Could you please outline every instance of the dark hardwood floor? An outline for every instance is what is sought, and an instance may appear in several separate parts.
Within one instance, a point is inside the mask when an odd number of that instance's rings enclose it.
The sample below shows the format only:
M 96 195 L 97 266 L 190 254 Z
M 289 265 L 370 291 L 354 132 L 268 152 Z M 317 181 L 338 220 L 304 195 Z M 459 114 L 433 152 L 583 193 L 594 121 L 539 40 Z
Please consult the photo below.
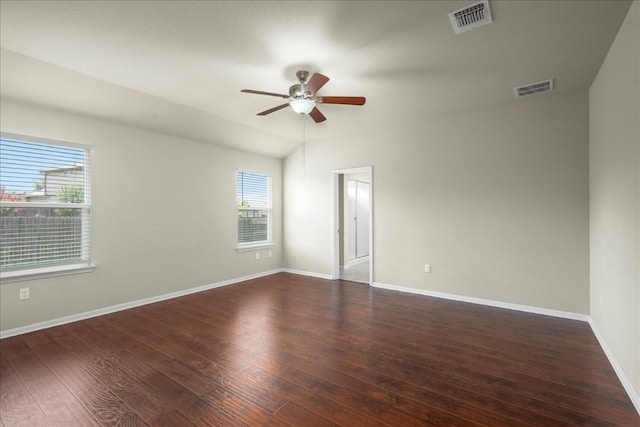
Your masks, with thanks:
M 283 273 L 192 295 L 2 340 L 0 344 L 1 426 L 19 426 L 152 425 L 175 426 L 421 426 L 426 425 L 551 426 L 597 425 L 640 426 L 640 419 L 587 323 L 374 289 L 358 283 L 322 280 Z

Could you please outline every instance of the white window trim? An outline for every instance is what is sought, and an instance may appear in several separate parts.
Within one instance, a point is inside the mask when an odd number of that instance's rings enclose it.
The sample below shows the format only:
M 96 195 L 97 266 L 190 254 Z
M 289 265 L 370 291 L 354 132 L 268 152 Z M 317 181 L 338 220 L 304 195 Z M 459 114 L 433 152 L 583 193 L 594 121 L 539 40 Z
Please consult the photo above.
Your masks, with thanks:
M 38 137 L 27 135 L 10 133 L 4 132 L 0 132 L 0 138 L 5 139 L 11 139 L 29 142 L 46 144 L 81 149 L 91 152 L 93 147 L 91 145 L 58 140 Z
M 272 241 L 266 242 L 268 241 L 262 241 L 264 242 L 246 243 L 242 244 L 238 244 L 236 248 L 237 251 L 240 252 L 255 250 L 270 248 L 274 247 L 274 243 Z
M 28 269 L 15 270 L 11 270 L 0 273 L 0 282 L 7 283 L 39 279 L 44 278 L 75 274 L 91 272 L 95 269 L 95 264 L 91 263 L 79 263 L 77 264 L 68 264 Z

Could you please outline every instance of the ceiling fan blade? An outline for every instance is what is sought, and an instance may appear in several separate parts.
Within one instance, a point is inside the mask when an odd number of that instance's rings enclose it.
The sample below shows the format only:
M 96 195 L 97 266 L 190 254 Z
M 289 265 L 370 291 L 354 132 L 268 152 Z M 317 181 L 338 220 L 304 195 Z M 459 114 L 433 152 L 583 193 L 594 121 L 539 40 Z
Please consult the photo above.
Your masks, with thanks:
M 285 103 L 267 110 L 266 110 L 256 114 L 260 116 L 264 116 L 266 115 L 282 109 L 287 107 L 288 105 L 289 107 L 289 103 Z
M 319 73 L 315 73 L 308 81 L 305 85 L 306 89 L 312 94 L 314 94 L 329 81 L 329 78 Z
M 309 114 L 316 123 L 322 122 L 326 120 L 326 117 L 319 111 L 317 107 L 314 107 L 314 108 Z
M 289 95 L 287 95 L 275 93 L 261 91 L 246 89 L 244 89 L 240 92 L 247 93 L 262 95 L 274 96 L 284 98 L 289 98 Z
M 356 97 L 334 96 L 325 96 L 323 97 L 317 97 L 315 101 L 319 103 L 330 104 L 357 105 L 364 105 L 366 101 L 366 97 Z

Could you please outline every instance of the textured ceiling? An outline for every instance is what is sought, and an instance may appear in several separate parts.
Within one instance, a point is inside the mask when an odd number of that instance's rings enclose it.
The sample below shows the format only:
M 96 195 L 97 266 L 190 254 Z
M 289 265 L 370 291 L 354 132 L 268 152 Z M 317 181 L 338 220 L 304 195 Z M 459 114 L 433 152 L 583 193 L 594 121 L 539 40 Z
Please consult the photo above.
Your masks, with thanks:
M 631 4 L 627 1 L 490 1 L 494 23 L 456 36 L 446 13 L 473 2 L 469 1 L 234 2 L 214 1 L 0 1 L 1 96 L 21 100 L 210 143 L 278 157 L 285 156 L 299 144 L 303 119 L 287 109 L 262 117 L 254 114 L 282 103 L 279 98 L 239 93 L 244 88 L 283 93 L 296 82 L 295 71 L 302 68 L 331 77 L 319 94 L 367 96 L 367 104 L 363 107 L 324 105 L 320 107 L 328 120 L 318 125 L 307 119 L 307 141 L 355 135 L 369 123 L 385 122 L 392 126 L 408 116 L 423 119 L 507 103 L 528 101 L 514 98 L 513 87 L 554 77 L 556 94 L 589 88 Z

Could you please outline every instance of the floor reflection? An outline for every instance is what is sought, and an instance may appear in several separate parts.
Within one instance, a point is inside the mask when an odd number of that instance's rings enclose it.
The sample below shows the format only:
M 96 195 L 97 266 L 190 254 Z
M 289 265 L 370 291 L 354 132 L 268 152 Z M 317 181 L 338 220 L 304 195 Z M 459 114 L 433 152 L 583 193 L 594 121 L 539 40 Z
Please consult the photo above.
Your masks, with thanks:
M 369 261 L 368 257 L 364 260 L 354 264 L 344 266 L 340 266 L 340 279 L 352 281 L 369 284 Z

